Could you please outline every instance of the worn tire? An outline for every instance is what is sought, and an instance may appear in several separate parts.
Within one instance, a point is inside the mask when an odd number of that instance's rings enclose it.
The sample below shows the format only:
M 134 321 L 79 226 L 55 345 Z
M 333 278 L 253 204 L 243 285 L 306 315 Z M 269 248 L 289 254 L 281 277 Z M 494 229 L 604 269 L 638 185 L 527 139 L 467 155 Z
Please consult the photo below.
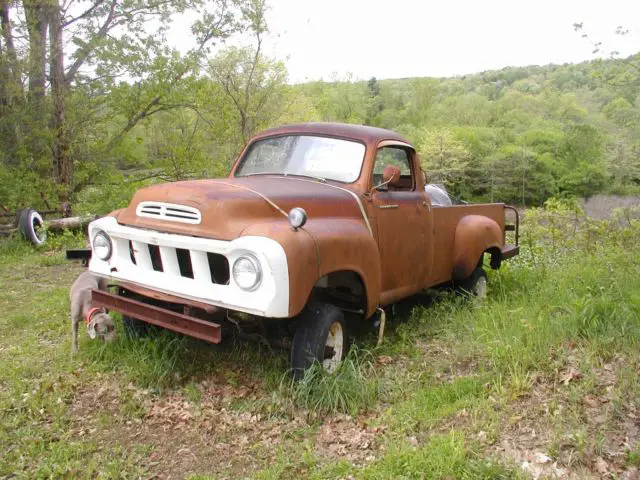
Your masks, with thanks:
M 133 338 L 139 338 L 148 336 L 150 332 L 149 331 L 150 326 L 147 323 L 130 316 L 122 315 L 122 320 L 125 333 L 128 337 Z M 132 296 L 129 292 L 121 288 L 117 288 L 117 295 L 131 298 Z
M 122 315 L 122 319 L 125 332 L 130 338 L 141 338 L 145 337 L 149 335 L 149 325 L 144 322 L 129 316 Z
M 458 283 L 458 289 L 465 293 L 481 299 L 486 298 L 487 294 L 488 277 L 484 269 L 480 267 L 477 267 L 468 278 Z
M 291 349 L 290 363 L 294 380 L 301 380 L 304 376 L 305 370 L 315 362 L 320 362 L 330 372 L 335 371 L 340 362 L 344 361 L 348 348 L 348 338 L 345 319 L 342 311 L 334 305 L 317 302 L 313 302 L 306 306 L 297 319 L 298 325 L 296 329 Z M 339 343 L 339 350 L 328 345 L 332 338 L 335 343 Z M 332 353 L 334 357 L 329 357 Z
M 18 228 L 23 237 L 32 244 L 39 246 L 45 243 L 47 236 L 46 230 L 44 228 L 44 222 L 40 214 L 36 210 L 29 208 L 21 210 L 18 221 Z

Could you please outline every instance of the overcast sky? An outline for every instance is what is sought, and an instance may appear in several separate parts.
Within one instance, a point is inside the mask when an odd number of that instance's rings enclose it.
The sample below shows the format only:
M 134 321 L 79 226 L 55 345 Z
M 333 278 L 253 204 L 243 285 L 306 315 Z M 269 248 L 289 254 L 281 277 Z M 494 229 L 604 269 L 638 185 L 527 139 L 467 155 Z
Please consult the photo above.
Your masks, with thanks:
M 539 0 L 535 1 L 497 0 L 270 0 L 269 27 L 272 33 L 268 46 L 269 53 L 286 62 L 292 83 L 351 74 L 356 78 L 394 78 L 416 76 L 452 76 L 515 65 L 577 62 L 593 58 L 591 45 L 572 29 L 573 22 L 582 22 L 593 38 L 602 41 L 604 49 L 617 50 L 626 55 L 640 51 L 640 0 Z M 612 35 L 618 24 L 631 28 L 631 35 L 624 37 Z

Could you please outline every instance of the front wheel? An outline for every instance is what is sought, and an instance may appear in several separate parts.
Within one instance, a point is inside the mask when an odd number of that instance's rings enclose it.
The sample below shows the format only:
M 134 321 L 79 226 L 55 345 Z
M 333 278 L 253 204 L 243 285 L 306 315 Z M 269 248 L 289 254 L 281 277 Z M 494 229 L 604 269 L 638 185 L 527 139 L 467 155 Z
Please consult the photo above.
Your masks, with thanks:
M 122 321 L 126 335 L 131 338 L 139 338 L 149 336 L 149 330 L 151 326 L 147 323 L 127 315 L 122 315 Z M 135 295 L 128 291 L 122 288 L 117 288 L 117 295 L 120 296 L 135 299 Z
M 294 379 L 299 380 L 303 378 L 305 370 L 318 361 L 323 367 L 329 373 L 335 372 L 347 354 L 348 346 L 348 339 L 345 319 L 342 311 L 334 305 L 316 302 L 307 306 L 299 316 L 297 327 L 292 344 L 290 361 Z
M 122 319 L 125 331 L 127 335 L 131 338 L 141 338 L 145 337 L 149 335 L 149 325 L 142 321 L 132 317 L 124 315 L 122 315 Z
M 486 298 L 487 294 L 488 280 L 487 275 L 483 268 L 477 267 L 468 278 L 459 283 L 458 287 L 465 292 L 481 299 Z

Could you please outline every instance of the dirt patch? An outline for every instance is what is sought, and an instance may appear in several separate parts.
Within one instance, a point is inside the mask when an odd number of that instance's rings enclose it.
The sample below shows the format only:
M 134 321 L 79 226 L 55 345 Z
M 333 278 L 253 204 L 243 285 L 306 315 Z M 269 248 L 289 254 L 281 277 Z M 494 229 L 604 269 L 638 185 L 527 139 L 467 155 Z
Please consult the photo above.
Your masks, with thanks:
M 628 207 L 640 207 L 640 196 L 599 195 L 595 195 L 587 199 L 582 199 L 581 203 L 586 215 L 589 217 L 597 219 L 605 219 L 610 218 L 614 209 Z
M 513 461 L 534 478 L 637 478 L 637 469 L 627 464 L 628 455 L 637 449 L 640 441 L 640 415 L 632 398 L 620 403 L 615 397 L 615 386 L 621 382 L 614 373 L 621 367 L 609 363 L 593 370 L 591 378 L 595 378 L 595 384 L 583 390 L 579 388 L 571 389 L 572 385 L 585 380 L 582 373 L 571 364 L 555 378 L 538 377 L 529 394 L 511 403 L 503 414 L 504 421 L 497 441 L 491 449 L 500 457 Z
M 269 395 L 258 386 L 248 385 L 229 385 L 218 379 L 210 378 L 198 384 L 200 401 L 189 401 L 182 391 L 169 392 L 160 396 L 131 385 L 120 386 L 112 377 L 103 376 L 99 380 L 77 392 L 71 407 L 73 421 L 72 434 L 97 443 L 103 450 L 118 445 L 129 448 L 135 445 L 148 445 L 151 450 L 144 465 L 153 477 L 165 479 L 182 478 L 192 473 L 213 475 L 217 478 L 237 478 L 267 467 L 278 450 L 292 450 L 306 443 L 321 463 L 339 459 L 347 459 L 355 465 L 363 465 L 375 459 L 377 446 L 376 439 L 381 432 L 380 428 L 369 427 L 366 419 L 338 415 L 326 418 L 321 425 L 307 423 L 309 412 L 299 411 L 287 415 L 266 413 L 257 401 Z M 238 408 L 244 399 L 244 405 L 258 404 L 257 408 Z

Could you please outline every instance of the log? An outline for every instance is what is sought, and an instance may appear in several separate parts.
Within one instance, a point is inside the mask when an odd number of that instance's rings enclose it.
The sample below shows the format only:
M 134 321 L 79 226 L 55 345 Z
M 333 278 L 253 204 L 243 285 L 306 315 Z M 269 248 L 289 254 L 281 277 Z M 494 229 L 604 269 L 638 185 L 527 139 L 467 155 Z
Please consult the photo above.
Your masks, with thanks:
M 17 232 L 17 228 L 13 226 L 9 225 L 0 225 L 0 237 L 5 236 L 9 236 L 15 232 Z
M 45 220 L 45 226 L 48 231 L 57 233 L 66 230 L 77 230 L 86 228 L 90 222 L 100 217 L 98 216 L 90 216 L 82 216 L 63 218 L 59 219 Z M 18 232 L 18 228 L 14 225 L 9 224 L 5 225 L 0 224 L 0 237 L 6 237 Z
M 90 222 L 98 218 L 98 216 L 79 216 L 75 217 L 70 217 L 58 219 L 46 220 L 45 225 L 48 231 L 55 232 L 60 232 L 64 230 L 76 230 L 86 228 Z

